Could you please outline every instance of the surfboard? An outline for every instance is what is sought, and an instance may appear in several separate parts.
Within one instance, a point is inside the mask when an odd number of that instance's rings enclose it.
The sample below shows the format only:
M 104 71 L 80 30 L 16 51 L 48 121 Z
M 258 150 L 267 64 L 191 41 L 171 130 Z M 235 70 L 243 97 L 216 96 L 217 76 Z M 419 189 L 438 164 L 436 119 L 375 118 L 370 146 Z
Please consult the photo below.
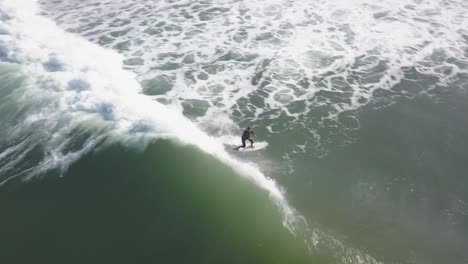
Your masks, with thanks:
M 239 148 L 237 151 L 237 146 L 229 146 L 230 148 L 230 150 L 237 152 L 246 152 L 257 151 L 265 148 L 269 145 L 268 144 L 267 142 L 255 142 L 252 148 L 250 145 L 250 143 L 244 148 Z

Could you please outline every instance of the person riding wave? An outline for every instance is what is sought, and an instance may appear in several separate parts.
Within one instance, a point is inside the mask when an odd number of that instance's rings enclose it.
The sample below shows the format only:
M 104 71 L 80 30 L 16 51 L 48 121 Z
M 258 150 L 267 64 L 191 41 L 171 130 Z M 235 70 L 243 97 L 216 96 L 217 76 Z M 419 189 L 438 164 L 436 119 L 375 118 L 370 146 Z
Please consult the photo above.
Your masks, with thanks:
M 243 133 L 241 137 L 242 142 L 242 146 L 236 147 L 235 150 L 239 150 L 241 148 L 245 148 L 246 146 L 246 140 L 250 141 L 251 145 L 251 147 L 253 147 L 254 139 L 253 141 L 252 135 L 255 136 L 254 132 L 253 131 L 250 127 L 247 127 L 247 128 Z

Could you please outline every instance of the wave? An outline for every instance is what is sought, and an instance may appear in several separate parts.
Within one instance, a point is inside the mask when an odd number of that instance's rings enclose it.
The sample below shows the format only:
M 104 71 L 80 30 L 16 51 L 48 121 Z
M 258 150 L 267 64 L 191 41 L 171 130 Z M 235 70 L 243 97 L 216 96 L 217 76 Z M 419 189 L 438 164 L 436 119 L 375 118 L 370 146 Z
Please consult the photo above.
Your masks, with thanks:
M 232 167 L 236 171 L 267 191 L 285 215 L 285 226 L 293 230 L 294 211 L 287 203 L 282 191 L 273 180 L 265 176 L 254 165 L 239 161 L 225 152 L 223 144 L 205 133 L 176 110 L 161 104 L 141 94 L 141 88 L 133 73 L 123 70 L 123 57 L 113 51 L 104 49 L 81 38 L 65 32 L 56 26 L 52 21 L 37 15 L 36 6 L 25 0 L 1 2 L 1 30 L 0 47 L 3 66 L 11 70 L 3 70 L 4 78 L 11 78 L 12 82 L 2 82 L 2 91 L 10 89 L 2 99 L 4 103 L 11 102 L 14 114 L 8 116 L 4 123 L 9 125 L 2 133 L 8 136 L 2 139 L 2 146 L 0 175 L 3 184 L 14 177 L 18 177 L 28 180 L 50 169 L 59 169 L 63 172 L 75 161 L 104 141 L 126 141 L 144 145 L 148 140 L 156 138 L 169 138 L 181 143 L 194 145 Z M 37 160 L 31 164 L 27 159 L 33 154 Z M 20 87 L 8 87 L 20 84 Z

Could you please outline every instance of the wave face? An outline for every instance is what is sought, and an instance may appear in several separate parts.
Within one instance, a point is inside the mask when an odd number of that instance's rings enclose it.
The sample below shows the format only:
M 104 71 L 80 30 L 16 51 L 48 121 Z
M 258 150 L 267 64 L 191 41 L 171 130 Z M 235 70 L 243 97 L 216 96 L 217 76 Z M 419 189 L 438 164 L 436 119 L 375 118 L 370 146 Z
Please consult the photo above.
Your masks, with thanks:
M 323 257 L 310 257 L 304 243 L 295 239 L 282 225 L 283 217 L 266 192 L 258 192 L 258 187 L 241 177 L 229 167 L 196 148 L 174 144 L 167 140 L 157 140 L 144 150 L 129 150 L 128 146 L 117 144 L 110 145 L 93 154 L 86 154 L 73 164 L 61 179 L 51 177 L 43 181 L 32 181 L 27 184 L 11 183 L 4 185 L 0 194 L 0 207 L 4 216 L 0 220 L 2 235 L 0 239 L 3 261 L 10 263 L 29 263 L 33 262 L 56 263 L 70 262 L 106 263 L 153 262 L 186 263 L 270 263 L 275 261 L 301 263 L 309 263 L 328 259 Z
M 2 201 L 25 200 L 23 209 L 18 211 L 6 202 L 0 203 L 13 217 L 0 221 L 0 226 L 14 225 L 8 237 L 14 240 L 15 234 L 33 225 L 35 199 L 39 199 L 47 222 L 47 215 L 60 215 L 43 229 L 31 230 L 35 241 L 41 241 L 40 232 L 64 234 L 64 221 L 76 226 L 93 221 L 86 216 L 95 216 L 97 221 L 69 236 L 50 237 L 31 255 L 46 260 L 56 242 L 76 238 L 75 247 L 89 252 L 78 259 L 97 254 L 107 262 L 144 254 L 143 261 L 214 263 L 224 262 L 227 255 L 232 263 L 455 263 L 468 257 L 463 249 L 468 241 L 466 180 L 459 176 L 468 170 L 466 106 L 468 79 L 468 5 L 462 1 L 395 1 L 388 3 L 365 0 L 339 1 L 155 1 L 39 0 L 2 0 L 0 4 L 0 181 Z M 225 145 L 238 144 L 239 126 L 253 126 L 259 139 L 268 142 L 268 148 L 246 154 L 227 152 Z M 74 252 L 56 246 L 63 253 L 52 260 L 60 264 Z M 139 215 L 136 219 L 125 216 L 108 229 L 104 226 L 120 214 Z M 15 256 L 20 244 L 0 239 L 0 245 L 7 245 Z M 96 201 L 96 207 L 85 209 L 90 203 L 85 194 L 89 192 Z M 121 244 L 117 243 L 116 229 L 126 234 Z M 134 198 L 124 201 L 119 195 L 127 190 Z M 63 187 L 54 182 L 56 175 L 63 176 Z M 33 180 L 44 177 L 45 187 Z M 65 208 L 60 201 L 68 201 L 71 207 Z M 99 242 L 86 245 L 85 241 L 94 239 Z M 217 253 L 208 253 L 215 243 Z M 180 220 L 195 218 L 193 224 Z M 16 219 L 32 219 L 16 224 Z M 180 248 L 185 254 L 168 249 Z M 289 203 L 281 186 L 287 190 Z

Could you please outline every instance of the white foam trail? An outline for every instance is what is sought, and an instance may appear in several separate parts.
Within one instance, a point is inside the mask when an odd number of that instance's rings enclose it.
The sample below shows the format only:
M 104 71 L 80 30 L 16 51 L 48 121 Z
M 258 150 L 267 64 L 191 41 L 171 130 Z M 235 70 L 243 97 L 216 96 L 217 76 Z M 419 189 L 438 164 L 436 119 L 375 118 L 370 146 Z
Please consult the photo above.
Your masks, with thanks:
M 378 101 L 378 105 L 387 105 L 402 96 L 413 96 L 423 91 L 429 91 L 435 86 L 448 86 L 468 75 L 468 59 L 465 51 L 468 25 L 468 6 L 465 1 L 428 0 L 424 1 L 326 0 L 312 1 L 264 0 L 229 1 L 219 0 L 203 2 L 184 0 L 174 2 L 146 0 L 132 1 L 121 0 L 102 3 L 98 0 L 81 1 L 77 0 L 61 1 L 42 0 L 46 13 L 62 26 L 106 47 L 117 49 L 131 61 L 137 59 L 137 63 L 128 63 L 126 67 L 133 69 L 141 81 L 164 75 L 174 87 L 164 95 L 157 95 L 180 107 L 185 99 L 201 99 L 210 105 L 205 117 L 197 119 L 203 126 L 205 118 L 213 119 L 212 112 L 216 112 L 215 118 L 224 121 L 227 117 L 239 121 L 276 123 L 276 131 L 286 131 L 291 127 L 304 131 L 306 138 L 301 144 L 315 146 L 323 143 L 325 152 L 327 142 L 334 142 L 333 133 L 347 134 L 360 125 L 356 118 L 350 128 L 340 118 L 347 119 L 350 112 Z M 438 80 L 432 85 L 424 84 L 424 78 L 417 78 L 421 84 L 419 89 L 412 89 L 419 84 L 396 87 L 407 78 L 421 74 Z M 317 152 L 312 148 L 308 148 L 308 153 Z M 219 122 L 211 122 L 213 128 Z
M 237 160 L 226 153 L 222 143 L 203 132 L 193 123 L 175 110 L 165 106 L 139 93 L 140 87 L 133 73 L 122 70 L 122 57 L 113 51 L 106 50 L 79 37 L 64 32 L 51 21 L 36 14 L 37 10 L 34 1 L 22 0 L 3 0 L 1 4 L 2 21 L 0 25 L 3 33 L 0 37 L 0 47 L 7 50 L 2 60 L 20 64 L 26 73 L 30 74 L 34 84 L 27 89 L 34 89 L 36 94 L 46 93 L 50 104 L 37 109 L 23 121 L 23 127 L 44 122 L 44 126 L 49 128 L 47 139 L 42 142 L 47 152 L 43 161 L 35 168 L 34 172 L 27 172 L 26 180 L 46 170 L 53 168 L 67 169 L 68 165 L 93 148 L 103 135 L 102 131 L 96 134 L 79 150 L 69 153 L 64 153 L 63 140 L 73 128 L 91 120 L 95 126 L 107 126 L 104 134 L 116 137 L 132 137 L 132 134 L 145 133 L 152 136 L 173 138 L 182 143 L 194 145 L 225 163 L 269 193 L 271 197 L 282 210 L 286 226 L 292 230 L 294 219 L 294 210 L 289 207 L 282 192 L 275 182 L 263 174 L 255 166 Z M 15 150 L 14 146 L 0 154 L 0 157 L 11 155 Z M 32 101 L 37 98 L 27 98 Z M 56 126 L 50 127 L 53 122 Z M 67 120 L 63 121 L 64 116 Z

